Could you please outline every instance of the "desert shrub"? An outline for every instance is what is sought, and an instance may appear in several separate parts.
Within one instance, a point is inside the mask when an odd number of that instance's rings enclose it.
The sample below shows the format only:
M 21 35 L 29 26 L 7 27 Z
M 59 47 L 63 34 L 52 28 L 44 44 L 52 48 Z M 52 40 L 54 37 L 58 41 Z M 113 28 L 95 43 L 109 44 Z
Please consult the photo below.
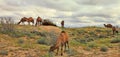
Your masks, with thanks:
M 108 47 L 104 46 L 103 45 L 100 49 L 100 51 L 105 52 L 109 51 L 108 50 Z
M 77 38 L 79 39 L 76 38 L 75 40 L 80 43 L 85 44 L 88 42 L 94 41 L 94 38 Z
M 39 44 L 43 44 L 48 45 L 48 42 L 44 39 L 46 38 L 41 38 L 37 40 L 38 45 Z
M 47 53 L 42 56 L 43 57 L 54 57 L 53 54 L 53 52 L 49 52 Z
M 80 34 L 87 33 L 85 30 L 77 30 L 78 34 Z
M 74 56 L 79 53 L 77 51 L 73 49 L 69 49 L 68 51 L 67 49 L 67 54 L 70 56 Z
M 86 44 L 87 43 L 86 39 L 75 39 L 76 41 L 82 43 L 82 44 Z
M 111 40 L 111 43 L 120 43 L 120 38 L 115 38 Z
M 21 44 L 25 43 L 24 42 L 24 40 L 22 39 L 18 39 L 18 43 Z
M 41 44 L 50 45 L 55 43 L 57 38 L 57 33 L 56 33 L 52 31 L 50 32 L 40 32 L 45 36 L 43 36 L 36 42 L 39 44 Z
M 88 43 L 88 47 L 92 48 L 96 48 L 97 46 L 98 45 L 94 42 L 90 43 Z
M 45 19 L 42 23 L 42 25 L 51 26 L 56 26 L 56 24 L 55 24 L 51 21 L 49 19 Z
M 87 47 L 83 49 L 86 49 L 84 50 L 91 51 L 91 48 L 89 47 Z
M 8 55 L 8 51 L 4 50 L 0 50 L 0 55 Z
M 11 17 L 5 18 L 7 17 L 2 17 L 1 22 L 0 20 L 1 24 L 1 27 L 0 32 L 4 34 L 11 34 L 9 33 L 14 32 L 15 28 L 14 22 L 13 19 L 9 18 Z
M 94 35 L 95 35 L 95 32 L 93 31 L 92 31 L 87 34 Z
M 94 30 L 97 32 L 102 32 L 102 30 L 98 29 Z

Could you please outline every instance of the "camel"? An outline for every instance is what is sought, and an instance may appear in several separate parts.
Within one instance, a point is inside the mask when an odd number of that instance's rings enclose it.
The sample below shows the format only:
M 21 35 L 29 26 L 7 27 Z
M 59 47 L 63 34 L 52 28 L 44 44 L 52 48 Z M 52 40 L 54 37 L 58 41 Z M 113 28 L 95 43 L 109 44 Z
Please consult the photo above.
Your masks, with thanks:
M 69 46 L 68 35 L 65 31 L 62 31 L 57 39 L 55 44 L 54 45 L 50 47 L 49 52 L 53 52 L 54 50 L 58 50 L 57 51 L 56 55 L 58 55 L 59 48 L 61 47 L 61 57 L 63 54 L 63 47 L 65 47 L 64 51 L 66 50 L 66 46 L 67 46 L 69 50 Z
M 117 28 L 114 26 L 112 27 L 113 35 L 116 33 L 118 34 L 118 28 Z
M 64 28 L 64 20 L 62 20 L 61 23 L 61 27 Z
M 112 28 L 112 25 L 110 24 L 106 24 L 108 25 L 104 24 L 105 27 L 108 28 Z
M 42 19 L 43 18 L 39 17 L 36 19 L 36 23 L 35 26 L 40 25 L 42 25 Z
M 34 19 L 31 17 L 28 18 L 24 17 L 22 18 L 21 19 L 18 23 L 19 25 L 22 21 L 22 23 L 27 22 L 28 22 L 29 26 L 31 21 L 34 25 Z

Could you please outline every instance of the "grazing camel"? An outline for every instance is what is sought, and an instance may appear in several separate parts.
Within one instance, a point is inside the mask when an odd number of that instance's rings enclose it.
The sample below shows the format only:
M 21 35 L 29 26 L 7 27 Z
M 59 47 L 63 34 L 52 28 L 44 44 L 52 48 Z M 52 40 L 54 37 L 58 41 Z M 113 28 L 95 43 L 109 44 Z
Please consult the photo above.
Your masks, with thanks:
M 64 28 L 64 20 L 62 20 L 61 23 L 61 27 Z
M 64 51 L 65 49 L 66 51 L 66 45 L 68 48 L 69 49 L 68 36 L 68 34 L 64 31 L 62 31 L 57 39 L 55 44 L 54 45 L 50 47 L 49 52 L 53 52 L 54 50 L 58 50 L 57 51 L 56 55 L 58 55 L 59 48 L 61 47 L 61 57 L 63 54 L 63 47 L 65 47 Z
M 108 25 L 104 24 L 105 27 L 108 28 L 112 28 L 112 25 L 110 24 L 106 24 Z
M 38 16 L 37 20 L 36 18 L 36 22 L 35 26 L 40 25 L 42 25 L 42 18 Z
M 28 22 L 29 26 L 31 21 L 34 25 L 34 19 L 31 17 L 28 18 L 24 17 L 22 18 L 21 19 L 18 23 L 19 25 L 22 21 L 22 23 L 27 22 Z
M 117 28 L 114 26 L 112 27 L 113 35 L 116 33 L 118 34 L 118 28 Z
M 34 19 L 31 17 L 29 17 L 27 21 L 28 21 L 28 22 L 30 26 L 30 22 L 32 22 L 34 26 Z
M 22 23 L 27 22 L 27 18 L 25 17 L 21 18 L 21 19 L 18 23 L 19 25 L 22 21 Z

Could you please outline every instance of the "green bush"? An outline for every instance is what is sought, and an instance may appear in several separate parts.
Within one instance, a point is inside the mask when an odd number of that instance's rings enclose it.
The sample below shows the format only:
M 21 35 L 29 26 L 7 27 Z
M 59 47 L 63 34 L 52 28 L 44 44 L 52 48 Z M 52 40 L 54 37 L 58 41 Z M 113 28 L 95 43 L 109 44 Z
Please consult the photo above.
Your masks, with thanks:
M 8 51 L 4 50 L 0 50 L 0 55 L 8 55 Z
M 45 38 L 41 38 L 37 40 L 38 45 L 39 44 L 43 44 L 48 45 L 50 43 L 47 42 Z
M 120 38 L 115 38 L 111 40 L 111 43 L 120 43 Z
M 97 46 L 97 44 L 93 42 L 94 43 L 88 43 L 88 47 L 92 48 L 96 48 Z
M 18 42 L 19 44 L 23 44 L 24 42 L 24 40 L 23 39 L 19 39 Z
M 86 47 L 85 50 L 90 51 L 91 51 L 91 48 L 90 47 Z
M 108 50 L 108 47 L 104 46 L 102 46 L 100 50 L 100 51 L 105 52 L 109 51 Z
M 57 33 L 50 31 L 52 32 L 40 32 L 45 36 L 43 36 L 39 39 L 38 39 L 37 43 L 40 44 L 50 45 L 55 43 L 57 38 Z
M 73 49 L 69 49 L 68 51 L 67 49 L 67 54 L 70 56 L 74 56 L 79 53 L 77 51 Z

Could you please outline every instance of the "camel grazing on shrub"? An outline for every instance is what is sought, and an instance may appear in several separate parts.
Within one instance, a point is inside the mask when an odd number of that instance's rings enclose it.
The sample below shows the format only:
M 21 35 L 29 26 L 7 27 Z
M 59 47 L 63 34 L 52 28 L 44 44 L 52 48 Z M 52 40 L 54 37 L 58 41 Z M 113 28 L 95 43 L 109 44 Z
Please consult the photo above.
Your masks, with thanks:
M 104 24 L 105 27 L 108 28 L 112 28 L 112 25 L 110 24 L 106 24 L 108 25 Z
M 114 26 L 112 27 L 113 35 L 116 33 L 118 34 L 118 28 Z
M 19 25 L 22 21 L 22 23 L 27 22 L 28 22 L 29 26 L 31 21 L 34 25 L 34 19 L 31 17 L 28 18 L 24 17 L 22 18 L 21 19 L 18 23 Z
M 53 52 L 54 50 L 58 50 L 57 51 L 56 55 L 58 55 L 59 48 L 61 47 L 61 57 L 63 54 L 63 47 L 65 47 L 64 51 L 66 50 L 66 46 L 67 46 L 69 50 L 69 48 L 68 35 L 67 32 L 63 31 L 62 31 L 57 39 L 55 44 L 54 45 L 50 47 L 49 52 Z
M 43 18 L 39 17 L 36 19 L 36 23 L 35 26 L 40 25 L 42 25 L 42 19 Z

